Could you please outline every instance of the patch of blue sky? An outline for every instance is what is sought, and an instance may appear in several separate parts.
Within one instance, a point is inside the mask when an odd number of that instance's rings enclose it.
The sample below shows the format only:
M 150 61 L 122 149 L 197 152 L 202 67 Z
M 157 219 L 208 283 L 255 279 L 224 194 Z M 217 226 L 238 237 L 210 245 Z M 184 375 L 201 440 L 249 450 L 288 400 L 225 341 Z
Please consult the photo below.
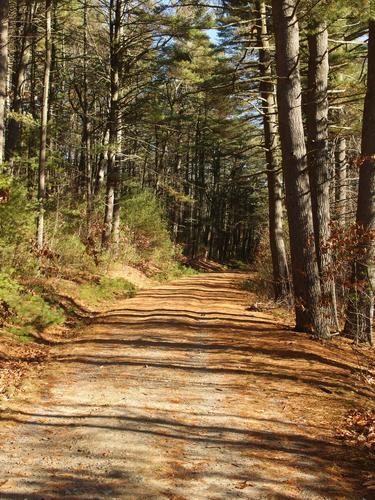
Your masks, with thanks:
M 212 43 L 217 44 L 219 40 L 218 30 L 213 28 L 205 30 L 210 39 L 210 40 Z

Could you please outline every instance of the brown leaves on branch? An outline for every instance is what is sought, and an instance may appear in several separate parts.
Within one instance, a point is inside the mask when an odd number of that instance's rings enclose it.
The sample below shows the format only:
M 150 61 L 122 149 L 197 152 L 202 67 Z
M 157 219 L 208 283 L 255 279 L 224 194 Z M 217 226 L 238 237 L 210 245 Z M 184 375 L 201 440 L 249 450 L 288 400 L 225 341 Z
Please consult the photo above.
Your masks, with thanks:
M 0 190 L 0 204 L 6 204 L 9 202 L 10 198 L 10 193 L 9 189 L 5 189 L 3 188 L 1 189 Z
M 355 163 L 357 167 L 361 167 L 366 164 L 371 163 L 375 163 L 375 155 L 362 155 L 364 156 L 359 156 L 355 161 Z
M 14 314 L 14 312 L 8 303 L 4 300 L 0 299 L 0 327 L 2 327 L 7 324 L 10 319 Z
M 329 270 L 330 276 L 336 278 L 341 277 L 340 281 L 343 286 L 350 285 L 350 283 L 345 283 L 345 279 L 349 277 L 348 271 L 351 269 L 351 265 L 355 262 L 359 262 L 368 255 L 371 247 L 370 243 L 375 240 L 375 230 L 366 230 L 356 224 L 345 227 L 335 224 L 331 224 L 331 234 L 329 239 L 321 248 L 322 254 L 328 253 L 332 255 L 331 265 L 331 269 Z
M 333 251 L 336 256 L 346 262 L 350 262 L 361 257 L 369 245 L 375 238 L 375 230 L 366 230 L 356 224 L 352 224 L 351 226 L 344 228 L 340 226 L 334 225 L 331 226 L 331 235 L 329 239 L 322 248 L 322 252 Z

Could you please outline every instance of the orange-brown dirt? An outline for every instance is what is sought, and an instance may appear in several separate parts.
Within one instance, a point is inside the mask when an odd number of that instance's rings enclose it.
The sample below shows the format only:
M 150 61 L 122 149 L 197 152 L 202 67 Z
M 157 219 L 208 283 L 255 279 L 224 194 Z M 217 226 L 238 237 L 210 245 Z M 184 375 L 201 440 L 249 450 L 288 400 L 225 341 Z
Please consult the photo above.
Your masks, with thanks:
M 140 292 L 136 298 L 125 301 L 116 309 L 101 314 L 74 339 L 51 349 L 49 361 L 17 398 L 2 404 L 0 438 L 0 499 L 101 499 L 106 498 L 165 499 L 354 499 L 371 498 L 362 487 L 362 475 L 371 467 L 357 451 L 336 438 L 336 432 L 348 409 L 371 402 L 370 374 L 365 365 L 366 353 L 358 354 L 346 343 L 336 342 L 325 345 L 280 325 L 271 314 L 248 311 L 249 295 L 238 287 L 245 275 L 225 273 L 196 276 Z

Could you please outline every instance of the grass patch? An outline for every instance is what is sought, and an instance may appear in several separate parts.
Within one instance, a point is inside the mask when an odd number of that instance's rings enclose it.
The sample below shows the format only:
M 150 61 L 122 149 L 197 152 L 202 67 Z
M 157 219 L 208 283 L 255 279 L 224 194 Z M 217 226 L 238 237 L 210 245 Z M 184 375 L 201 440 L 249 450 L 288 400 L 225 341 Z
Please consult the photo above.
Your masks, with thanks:
M 167 281 L 185 277 L 194 276 L 200 274 L 198 271 L 190 267 L 184 265 L 178 262 L 172 262 L 169 266 L 153 275 L 153 279 L 154 279 L 160 282 L 165 282 Z
M 98 283 L 87 283 L 80 286 L 78 290 L 78 296 L 84 303 L 95 305 L 113 300 L 119 300 L 134 297 L 136 293 L 136 287 L 126 280 L 122 278 L 112 278 L 102 277 Z
M 21 341 L 26 342 L 32 340 L 33 336 L 51 326 L 58 325 L 62 325 L 65 321 L 65 316 L 63 310 L 56 305 L 51 305 L 36 291 L 27 290 L 16 281 L 10 274 L 4 273 L 0 273 L 0 302 L 1 306 L 0 315 L 0 325 L 3 332 L 11 334 L 18 337 Z
M 248 272 L 251 270 L 252 266 L 247 262 L 246 262 L 239 260 L 231 260 L 228 264 L 227 268 L 228 267 L 231 269 L 239 271 Z
M 37 336 L 48 328 L 61 326 L 67 323 L 75 314 L 74 308 L 70 306 L 71 310 L 67 307 L 60 304 L 58 299 L 39 286 L 30 289 L 22 285 L 8 273 L 0 273 L 0 333 L 7 334 L 24 343 L 34 341 Z M 137 288 L 123 278 L 115 278 L 101 277 L 100 281 L 86 283 L 79 286 L 77 292 L 78 298 L 88 306 L 97 306 L 103 303 L 134 297 Z M 76 317 L 73 322 L 76 323 Z

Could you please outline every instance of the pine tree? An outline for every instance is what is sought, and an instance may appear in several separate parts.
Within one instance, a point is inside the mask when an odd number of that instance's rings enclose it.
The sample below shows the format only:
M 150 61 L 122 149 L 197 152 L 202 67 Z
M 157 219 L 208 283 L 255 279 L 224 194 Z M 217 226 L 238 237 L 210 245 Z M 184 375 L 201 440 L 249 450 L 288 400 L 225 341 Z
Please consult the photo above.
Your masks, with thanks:
M 322 300 L 320 282 L 314 240 L 314 234 L 311 199 L 306 156 L 306 149 L 302 117 L 302 104 L 301 99 L 302 91 L 299 70 L 299 27 L 296 13 L 297 5 L 295 1 L 276 1 L 272 3 L 276 44 L 276 57 L 278 84 L 277 89 L 279 116 L 279 125 L 283 162 L 283 167 L 286 189 L 286 197 L 289 225 L 293 282 L 295 299 L 296 329 L 302 331 L 314 331 L 317 336 L 324 338 L 329 335 L 328 325 L 322 311 Z
M 371 17 L 369 23 L 367 89 L 364 108 L 362 131 L 362 144 L 359 177 L 359 186 L 356 222 L 361 235 L 358 251 L 358 256 L 353 264 L 352 277 L 353 291 L 349 301 L 346 316 L 345 335 L 359 342 L 373 343 L 374 288 L 375 283 L 374 264 L 375 241 L 374 237 L 375 223 L 375 18 Z

